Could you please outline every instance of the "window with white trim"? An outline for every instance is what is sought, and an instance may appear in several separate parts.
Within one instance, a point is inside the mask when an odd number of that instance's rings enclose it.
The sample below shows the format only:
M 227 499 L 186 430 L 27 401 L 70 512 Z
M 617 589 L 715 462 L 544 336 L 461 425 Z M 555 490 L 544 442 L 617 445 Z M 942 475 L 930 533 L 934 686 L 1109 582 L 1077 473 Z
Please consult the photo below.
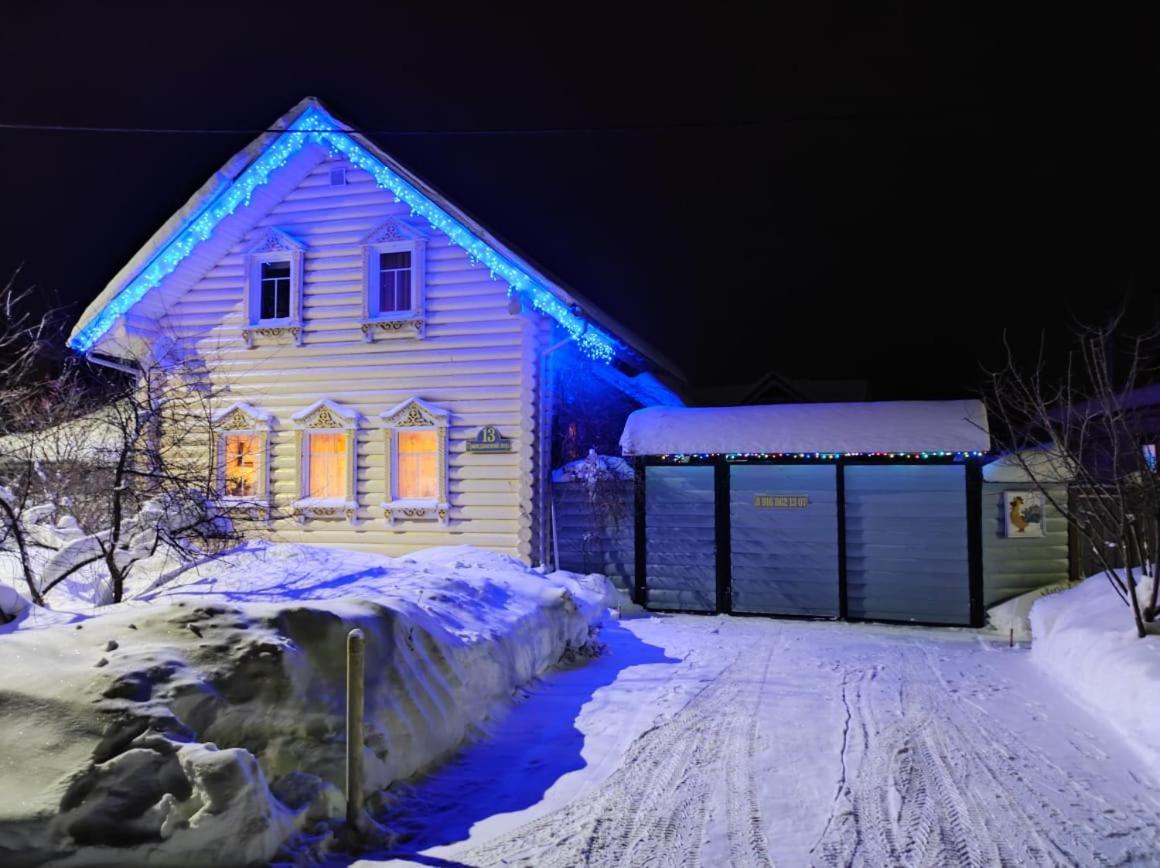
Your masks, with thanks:
M 217 441 L 217 493 L 223 504 L 246 505 L 268 504 L 269 443 L 273 420 L 269 414 L 241 401 L 215 414 L 214 419 Z
M 382 505 L 388 523 L 411 520 L 434 520 L 446 525 L 449 521 L 447 446 L 450 414 L 445 410 L 414 397 L 381 414 L 385 433 L 387 479 L 386 483 L 387 499 Z
M 302 316 L 302 283 L 305 245 L 280 230 L 270 229 L 247 251 L 245 304 L 243 336 L 248 346 L 253 347 L 257 339 L 268 341 L 288 338 L 300 345 L 303 339 Z
M 297 429 L 299 460 L 298 498 L 293 505 L 300 520 L 328 518 L 354 521 L 357 517 L 358 503 L 356 458 L 358 433 L 362 417 L 355 411 L 328 400 L 321 400 L 292 417 Z
M 406 337 L 423 338 L 425 331 L 424 290 L 425 238 L 417 229 L 399 218 L 392 218 L 380 226 L 363 240 L 364 321 L 362 328 L 365 340 L 373 341 L 379 338 Z

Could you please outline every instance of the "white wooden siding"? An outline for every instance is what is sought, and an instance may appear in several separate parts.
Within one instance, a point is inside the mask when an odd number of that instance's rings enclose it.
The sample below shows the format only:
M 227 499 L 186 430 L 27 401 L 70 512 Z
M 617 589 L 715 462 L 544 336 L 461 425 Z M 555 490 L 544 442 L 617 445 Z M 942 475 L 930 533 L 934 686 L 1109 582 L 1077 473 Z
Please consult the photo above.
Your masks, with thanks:
M 163 317 L 160 329 L 203 357 L 212 377 L 231 392 L 228 400 L 245 400 L 277 418 L 271 441 L 271 486 L 277 508 L 285 510 L 298 495 L 299 469 L 295 433 L 289 417 L 323 397 L 357 409 L 365 418 L 357 440 L 358 522 L 314 520 L 304 525 L 282 519 L 271 525 L 271 535 L 278 540 L 321 543 L 398 555 L 426 546 L 469 543 L 529 558 L 532 553 L 538 348 L 547 330 L 537 313 L 509 314 L 506 287 L 439 234 L 431 234 L 426 245 L 426 338 L 394 337 L 365 342 L 361 331 L 363 280 L 360 241 L 390 216 L 409 218 L 409 210 L 363 172 L 347 166 L 347 186 L 329 186 L 329 171 L 343 160 L 322 161 L 182 294 Z M 387 497 L 385 440 L 377 414 L 412 396 L 449 409 L 448 465 L 449 527 L 426 521 L 399 521 L 390 528 L 379 506 Z M 272 226 L 284 230 L 307 246 L 303 277 L 304 346 L 259 344 L 248 350 L 242 340 L 245 249 Z M 468 454 L 465 443 L 489 423 L 514 442 L 511 454 Z

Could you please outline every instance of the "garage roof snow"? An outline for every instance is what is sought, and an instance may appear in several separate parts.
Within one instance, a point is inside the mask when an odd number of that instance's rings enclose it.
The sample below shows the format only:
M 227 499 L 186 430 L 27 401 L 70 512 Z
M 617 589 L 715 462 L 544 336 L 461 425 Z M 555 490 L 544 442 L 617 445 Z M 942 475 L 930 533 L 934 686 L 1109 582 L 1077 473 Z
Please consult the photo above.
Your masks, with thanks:
M 619 443 L 626 455 L 773 454 L 803 454 L 954 453 L 985 452 L 991 448 L 985 406 L 977 400 L 788 404 L 708 408 L 650 407 L 631 413 Z

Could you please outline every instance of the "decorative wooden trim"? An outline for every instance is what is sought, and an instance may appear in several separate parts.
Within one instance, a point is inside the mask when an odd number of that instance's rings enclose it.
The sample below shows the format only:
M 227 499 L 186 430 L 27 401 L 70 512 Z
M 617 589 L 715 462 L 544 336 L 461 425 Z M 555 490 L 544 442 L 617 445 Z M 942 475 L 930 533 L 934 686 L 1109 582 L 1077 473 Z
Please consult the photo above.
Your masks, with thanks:
M 302 346 L 304 337 L 303 320 L 303 278 L 305 245 L 282 230 L 271 228 L 247 249 L 245 258 L 244 327 L 241 334 L 246 346 L 251 349 L 259 343 L 279 343 L 283 337 L 289 336 L 295 346 Z M 290 308 L 289 317 L 271 320 L 260 320 L 260 307 L 257 295 L 260 291 L 260 267 L 264 262 L 290 262 Z
M 362 299 L 363 317 L 361 328 L 364 341 L 371 342 L 380 337 L 392 338 L 405 337 L 423 339 L 426 333 L 425 300 L 426 237 L 418 228 L 399 218 L 391 218 L 378 226 L 362 242 Z M 411 308 L 406 311 L 379 312 L 375 290 L 375 278 L 378 272 L 376 261 L 378 253 L 403 251 L 411 253 Z
M 400 519 L 437 521 L 444 526 L 449 525 L 448 464 L 448 437 L 450 415 L 448 411 L 417 398 L 410 398 L 379 415 L 384 428 L 385 466 L 385 489 L 388 499 L 381 504 L 389 526 Z M 437 453 L 436 468 L 436 498 L 417 500 L 400 499 L 396 490 L 398 450 L 398 433 L 402 430 L 432 430 L 436 432 Z
M 214 452 L 216 459 L 214 475 L 218 509 L 232 515 L 248 515 L 255 520 L 259 517 L 269 518 L 271 507 L 271 441 L 275 420 L 272 415 L 244 402 L 235 403 L 215 413 L 212 418 L 214 434 Z M 225 437 L 232 434 L 254 435 L 259 438 L 259 459 L 261 463 L 256 479 L 255 494 L 253 498 L 235 498 L 223 494 L 225 479 Z
M 359 428 L 363 418 L 358 412 L 327 399 L 322 399 L 291 417 L 296 427 L 295 438 L 298 472 L 298 498 L 294 503 L 294 515 L 301 524 L 312 519 L 344 519 L 354 524 L 358 517 L 357 465 Z M 320 499 L 309 497 L 309 457 L 306 436 L 312 433 L 341 433 L 346 435 L 347 480 L 345 497 Z
M 384 319 L 364 320 L 360 325 L 364 341 L 370 343 L 374 341 L 376 337 L 388 338 L 409 337 L 420 339 L 425 338 L 426 322 L 425 318 L 414 318 L 410 319 Z

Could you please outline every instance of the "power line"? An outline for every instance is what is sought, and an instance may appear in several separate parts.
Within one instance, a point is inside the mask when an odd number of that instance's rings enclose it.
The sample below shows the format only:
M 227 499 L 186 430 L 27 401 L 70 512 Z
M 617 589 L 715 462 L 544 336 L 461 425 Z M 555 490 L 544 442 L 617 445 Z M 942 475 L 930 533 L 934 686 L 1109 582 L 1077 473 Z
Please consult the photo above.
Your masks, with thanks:
M 539 127 L 472 129 L 379 129 L 317 128 L 308 131 L 393 136 L 478 136 L 588 134 L 676 130 L 755 128 L 768 125 L 770 121 L 754 120 L 735 121 L 710 121 L 639 125 L 614 125 L 599 127 Z M 0 130 L 13 131 L 165 135 L 259 135 L 269 133 L 284 133 L 287 129 L 267 128 L 186 128 L 102 126 L 0 122 Z

